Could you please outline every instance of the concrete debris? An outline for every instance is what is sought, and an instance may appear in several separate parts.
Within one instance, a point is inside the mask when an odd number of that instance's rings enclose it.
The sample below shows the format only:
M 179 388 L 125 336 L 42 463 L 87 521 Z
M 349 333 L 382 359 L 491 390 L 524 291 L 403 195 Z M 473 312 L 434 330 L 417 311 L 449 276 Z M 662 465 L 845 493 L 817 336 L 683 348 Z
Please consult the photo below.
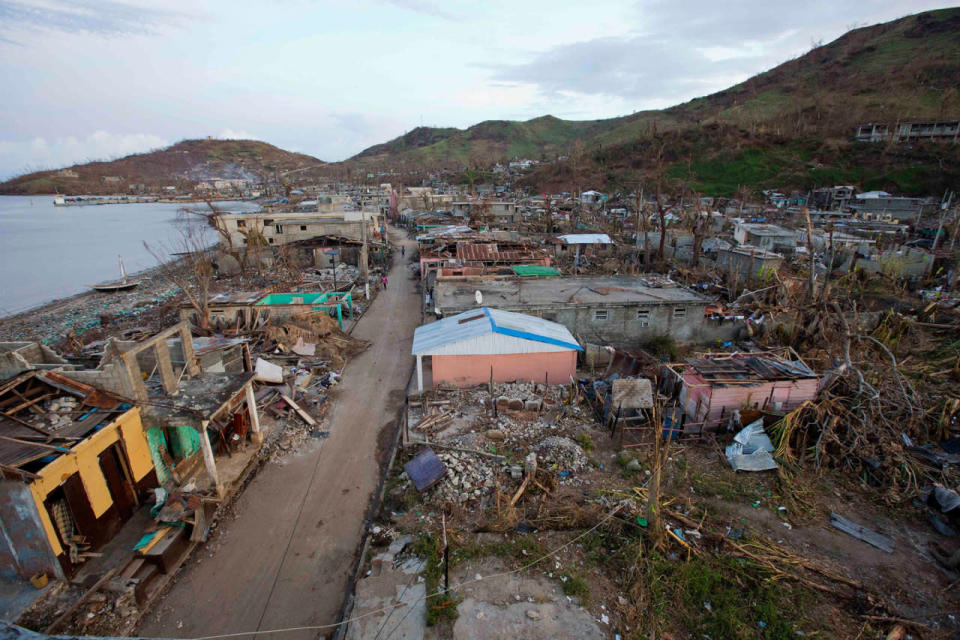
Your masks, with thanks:
M 585 469 L 588 465 L 589 461 L 583 449 L 575 442 L 569 438 L 558 436 L 549 436 L 534 448 L 546 468 L 560 472 L 564 471 L 575 472 Z

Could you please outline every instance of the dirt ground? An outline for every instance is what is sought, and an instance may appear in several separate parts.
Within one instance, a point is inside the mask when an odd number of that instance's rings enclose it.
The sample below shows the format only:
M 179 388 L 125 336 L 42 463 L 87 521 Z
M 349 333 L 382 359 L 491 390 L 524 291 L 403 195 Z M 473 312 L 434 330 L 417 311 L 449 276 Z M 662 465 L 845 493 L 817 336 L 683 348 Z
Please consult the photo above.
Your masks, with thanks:
M 402 477 L 394 476 L 378 524 L 418 539 L 414 552 L 428 563 L 437 562 L 436 543 L 441 534 L 441 511 L 451 547 L 452 574 L 486 574 L 475 564 L 497 559 L 515 571 L 545 553 L 547 558 L 515 575 L 551 582 L 566 595 L 549 599 L 556 605 L 575 597 L 606 635 L 640 639 L 657 629 L 671 637 L 779 637 L 885 638 L 904 618 L 913 638 L 955 637 L 956 575 L 940 567 L 929 554 L 928 543 L 935 541 L 952 548 L 950 542 L 938 536 L 925 520 L 925 508 L 911 503 L 884 504 L 876 490 L 841 472 L 792 467 L 763 473 L 733 473 L 720 451 L 731 435 L 721 433 L 720 440 L 672 444 L 663 468 L 662 495 L 667 525 L 690 543 L 668 540 L 660 551 L 649 546 L 648 512 L 633 510 L 592 531 L 603 515 L 626 498 L 642 505 L 638 490 L 650 483 L 651 447 L 642 446 L 618 455 L 615 441 L 582 414 L 578 423 L 515 422 L 500 426 L 506 437 L 484 443 L 480 435 L 472 449 L 491 449 L 519 461 L 538 439 L 558 433 L 585 445 L 590 466 L 568 476 L 547 495 L 541 486 L 527 491 L 512 517 L 499 517 L 503 504 L 470 497 L 467 502 L 450 501 L 450 478 L 423 495 L 406 488 Z M 508 602 L 495 593 L 457 594 L 428 601 L 428 611 L 437 610 L 426 637 L 461 639 L 483 631 L 490 637 L 511 637 L 492 632 L 488 618 L 506 624 Z M 895 547 L 889 554 L 829 526 L 831 512 L 838 513 L 889 538 Z M 453 402 L 459 417 L 447 430 L 484 433 L 487 424 L 477 427 L 477 412 Z M 520 482 L 501 473 L 497 486 L 509 497 Z M 527 621 L 520 615 L 514 622 L 533 626 L 515 637 L 530 637 L 540 620 L 536 611 Z M 754 563 L 738 553 L 741 546 L 764 557 Z M 800 564 L 814 568 L 804 574 Z M 762 559 L 774 552 L 777 560 Z
M 420 322 L 419 299 L 404 258 L 397 251 L 387 289 L 378 296 L 356 326 L 353 336 L 373 342 L 369 349 L 348 363 L 328 417 L 330 436 L 264 467 L 237 501 L 233 520 L 222 523 L 216 540 L 201 551 L 200 560 L 188 562 L 171 589 L 145 618 L 137 633 L 146 637 L 189 637 L 326 624 L 333 623 L 341 605 L 371 499 L 379 478 L 378 441 L 397 415 L 412 368 L 410 352 L 413 330 Z M 304 640 L 318 637 L 317 630 L 283 634 L 284 640 Z M 416 243 L 391 230 L 391 242 L 406 244 L 409 253 Z

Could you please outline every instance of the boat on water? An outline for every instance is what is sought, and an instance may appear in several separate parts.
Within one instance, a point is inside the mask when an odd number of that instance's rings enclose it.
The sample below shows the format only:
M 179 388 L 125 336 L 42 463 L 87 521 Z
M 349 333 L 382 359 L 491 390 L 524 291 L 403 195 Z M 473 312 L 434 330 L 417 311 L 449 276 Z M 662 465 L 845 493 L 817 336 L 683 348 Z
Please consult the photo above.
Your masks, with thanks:
M 138 286 L 142 282 L 138 279 L 131 279 L 127 276 L 123 262 L 122 256 L 118 256 L 121 275 L 121 280 L 111 281 L 90 285 L 94 290 L 102 292 L 113 292 L 130 290 Z

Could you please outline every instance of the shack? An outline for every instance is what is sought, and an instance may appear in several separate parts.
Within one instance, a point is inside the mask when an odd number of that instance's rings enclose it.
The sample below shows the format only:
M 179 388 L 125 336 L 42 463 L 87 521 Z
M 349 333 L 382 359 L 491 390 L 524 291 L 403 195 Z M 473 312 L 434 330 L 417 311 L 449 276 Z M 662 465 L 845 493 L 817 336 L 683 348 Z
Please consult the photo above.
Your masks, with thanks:
M 415 330 L 412 353 L 416 357 L 418 392 L 423 392 L 423 357 L 431 356 L 433 387 L 444 384 L 463 387 L 489 382 L 510 382 L 518 380 L 558 384 L 566 383 L 575 375 L 577 353 L 583 349 L 565 326 L 533 316 L 484 307 L 475 309 L 419 327 Z
M 5 481 L 0 483 L 0 523 L 5 535 L 0 538 L 0 573 L 6 582 L 19 582 L 41 572 L 56 578 L 72 575 L 82 563 L 113 538 L 158 481 L 139 410 L 111 395 L 53 372 L 28 371 L 8 381 L 0 389 L 0 463 Z
M 813 400 L 818 392 L 819 378 L 790 348 L 778 353 L 773 352 L 705 354 L 687 360 L 683 363 L 666 366 L 673 376 L 665 376 L 686 416 L 686 430 L 709 430 L 718 428 L 730 419 L 734 411 L 748 409 L 788 412 L 808 400 Z

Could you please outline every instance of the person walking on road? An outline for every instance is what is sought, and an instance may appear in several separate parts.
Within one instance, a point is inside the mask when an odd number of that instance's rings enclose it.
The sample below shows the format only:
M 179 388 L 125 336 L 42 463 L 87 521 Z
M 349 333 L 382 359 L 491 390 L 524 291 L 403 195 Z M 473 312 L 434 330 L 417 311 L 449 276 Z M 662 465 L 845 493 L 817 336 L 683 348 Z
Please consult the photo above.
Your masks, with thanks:
M 402 246 L 401 249 L 401 256 L 404 257 L 405 255 L 405 246 Z
M 387 285 L 387 276 L 384 274 L 381 279 L 381 282 L 383 289 L 386 289 Z

